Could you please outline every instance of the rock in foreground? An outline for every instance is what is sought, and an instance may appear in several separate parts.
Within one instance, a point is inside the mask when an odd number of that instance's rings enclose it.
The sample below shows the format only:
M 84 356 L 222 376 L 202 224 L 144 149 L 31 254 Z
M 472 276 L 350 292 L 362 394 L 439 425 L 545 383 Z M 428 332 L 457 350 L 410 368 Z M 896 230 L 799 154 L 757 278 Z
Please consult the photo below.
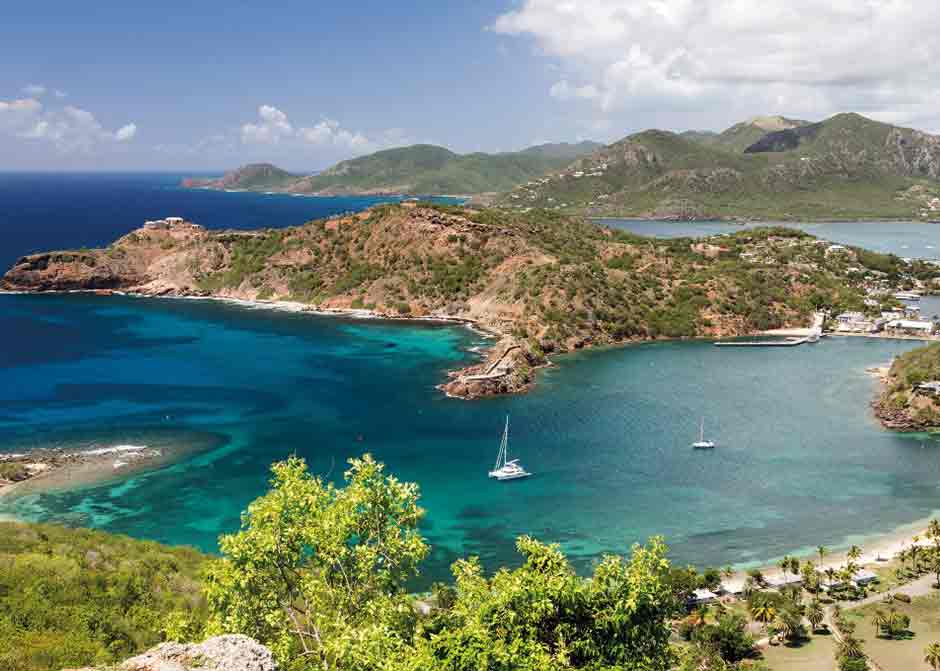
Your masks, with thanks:
M 225 635 L 209 639 L 199 644 L 164 643 L 140 655 L 127 660 L 118 666 L 119 671 L 188 671 L 198 669 L 205 671 L 276 671 L 277 666 L 270 650 L 253 639 L 242 635 Z

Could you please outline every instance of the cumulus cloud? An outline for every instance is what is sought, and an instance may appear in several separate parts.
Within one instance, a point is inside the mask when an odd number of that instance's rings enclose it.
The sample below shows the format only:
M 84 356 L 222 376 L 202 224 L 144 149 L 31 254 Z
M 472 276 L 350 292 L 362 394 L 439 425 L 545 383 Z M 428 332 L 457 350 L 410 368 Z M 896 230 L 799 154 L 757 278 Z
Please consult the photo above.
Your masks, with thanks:
M 314 147 L 334 150 L 330 153 L 361 154 L 392 146 L 397 146 L 409 142 L 406 134 L 400 129 L 389 129 L 374 136 L 345 128 L 339 121 L 326 117 L 311 125 L 295 126 L 284 111 L 271 105 L 261 105 L 257 110 L 258 120 L 241 125 L 239 132 L 241 143 L 245 145 L 279 145 L 298 149 Z
M 245 123 L 241 128 L 241 137 L 243 142 L 247 144 L 278 144 L 282 138 L 293 136 L 294 131 L 285 113 L 275 107 L 268 105 L 261 105 L 258 109 L 258 123 Z
M 123 126 L 114 133 L 115 140 L 122 142 L 128 141 L 134 138 L 137 132 L 137 128 L 136 124 L 132 123 Z
M 315 145 L 331 145 L 352 150 L 368 150 L 376 144 L 361 133 L 349 131 L 341 127 L 338 121 L 330 119 L 325 119 L 310 127 L 300 128 L 300 135 L 305 142 Z
M 714 119 L 744 113 L 784 112 L 816 117 L 844 110 L 855 110 L 895 122 L 922 120 L 940 130 L 940 114 L 934 102 L 940 94 L 940 49 L 934 35 L 940 22 L 940 3 L 930 0 L 782 0 L 524 0 L 519 7 L 498 17 L 490 29 L 500 34 L 533 38 L 543 54 L 561 69 L 561 75 L 549 92 L 556 100 L 589 102 L 602 115 L 628 111 L 695 112 Z
M 0 133 L 23 140 L 34 141 L 44 141 L 50 143 L 59 151 L 64 153 L 79 152 L 89 153 L 102 143 L 130 141 L 136 134 L 138 128 L 134 123 L 128 124 L 113 132 L 104 128 L 91 112 L 74 106 L 66 106 L 60 109 L 49 109 L 33 97 L 9 101 L 0 101 Z

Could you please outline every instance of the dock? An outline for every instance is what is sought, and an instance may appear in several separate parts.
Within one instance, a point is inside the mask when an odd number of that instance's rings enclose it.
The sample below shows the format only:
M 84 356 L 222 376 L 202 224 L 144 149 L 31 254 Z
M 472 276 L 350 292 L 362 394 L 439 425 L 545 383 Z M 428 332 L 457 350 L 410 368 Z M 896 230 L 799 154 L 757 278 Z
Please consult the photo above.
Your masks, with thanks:
M 791 347 L 801 345 L 809 341 L 809 337 L 793 337 L 788 339 L 778 340 L 746 341 L 724 341 L 714 342 L 715 346 L 722 347 Z

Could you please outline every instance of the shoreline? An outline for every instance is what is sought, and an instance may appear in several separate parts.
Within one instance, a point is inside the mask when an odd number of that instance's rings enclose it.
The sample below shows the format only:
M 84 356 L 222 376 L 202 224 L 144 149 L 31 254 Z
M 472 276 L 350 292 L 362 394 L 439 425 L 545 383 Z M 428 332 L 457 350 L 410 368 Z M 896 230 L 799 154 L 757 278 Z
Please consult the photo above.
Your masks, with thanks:
M 51 491 L 73 491 L 114 481 L 125 481 L 139 474 L 154 471 L 186 458 L 194 449 L 162 450 L 143 445 L 112 445 L 84 451 L 58 448 L 37 448 L 12 454 L 0 453 L 0 463 L 43 462 L 43 458 L 75 459 L 73 463 L 59 465 L 21 482 L 10 484 L 0 480 L 0 502 L 23 496 Z M 167 298 L 214 301 L 256 309 L 276 310 L 355 319 L 419 322 L 460 325 L 489 338 L 502 336 L 469 319 L 452 315 L 431 315 L 423 317 L 398 317 L 380 314 L 372 310 L 348 308 L 312 308 L 306 304 L 288 301 L 254 300 L 220 296 L 155 296 L 133 292 L 110 291 L 106 294 L 137 298 Z M 835 566 L 845 561 L 846 552 L 852 544 L 862 545 L 864 550 L 859 565 L 879 565 L 891 560 L 898 551 L 911 545 L 913 536 L 920 536 L 922 541 L 929 516 L 869 535 L 848 535 L 831 547 L 838 548 L 827 555 L 824 566 Z M 736 569 L 731 582 L 743 579 L 750 568 L 760 568 L 768 578 L 781 574 L 772 559 L 735 563 Z M 0 294 L 27 295 L 85 294 L 102 295 L 98 290 L 69 290 L 44 292 L 4 291 Z M 664 341 L 660 339 L 598 344 L 558 355 L 571 354 L 588 349 L 600 349 Z M 814 551 L 806 546 L 792 549 L 791 555 L 803 559 L 814 559 Z M 122 451 L 130 455 L 138 451 L 142 457 L 116 468 L 115 464 Z M 760 335 L 783 335 L 807 330 L 794 328 L 765 331 Z M 891 338 L 875 334 L 838 334 L 860 337 Z M 465 398 L 448 393 L 446 389 L 440 389 L 446 397 Z M 550 361 L 538 368 L 549 368 L 557 365 Z M 712 338 L 696 338 L 684 340 L 712 340 Z M 14 515 L 2 515 L 7 518 L 22 519 Z M 924 340 L 916 337 L 895 339 Z M 95 455 L 94 449 L 106 450 Z M 116 448 L 136 448 L 122 450 Z

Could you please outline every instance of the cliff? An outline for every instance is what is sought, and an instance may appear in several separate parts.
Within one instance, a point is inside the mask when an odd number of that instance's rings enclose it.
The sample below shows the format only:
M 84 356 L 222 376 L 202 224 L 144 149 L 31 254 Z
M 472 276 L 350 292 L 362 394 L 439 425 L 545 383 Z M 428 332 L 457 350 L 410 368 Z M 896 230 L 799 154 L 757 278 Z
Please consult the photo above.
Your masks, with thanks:
M 805 325 L 815 307 L 857 308 L 862 306 L 864 283 L 887 270 L 895 278 L 915 272 L 928 281 L 939 272 L 931 265 L 910 266 L 899 259 L 860 250 L 827 256 L 826 244 L 798 231 L 783 229 L 748 230 L 706 241 L 647 239 L 548 211 L 515 212 L 408 204 L 378 206 L 359 214 L 316 221 L 287 230 L 213 231 L 182 221 L 152 221 L 104 249 L 36 254 L 21 258 L 0 282 L 0 288 L 17 291 L 118 290 L 153 296 L 171 295 L 291 301 L 316 310 L 361 310 L 392 318 L 448 318 L 470 322 L 499 336 L 483 363 L 455 373 L 443 388 L 453 396 L 470 397 L 526 390 L 534 381 L 533 369 L 547 362 L 546 356 L 595 345 L 661 338 L 735 336 L 777 327 Z

